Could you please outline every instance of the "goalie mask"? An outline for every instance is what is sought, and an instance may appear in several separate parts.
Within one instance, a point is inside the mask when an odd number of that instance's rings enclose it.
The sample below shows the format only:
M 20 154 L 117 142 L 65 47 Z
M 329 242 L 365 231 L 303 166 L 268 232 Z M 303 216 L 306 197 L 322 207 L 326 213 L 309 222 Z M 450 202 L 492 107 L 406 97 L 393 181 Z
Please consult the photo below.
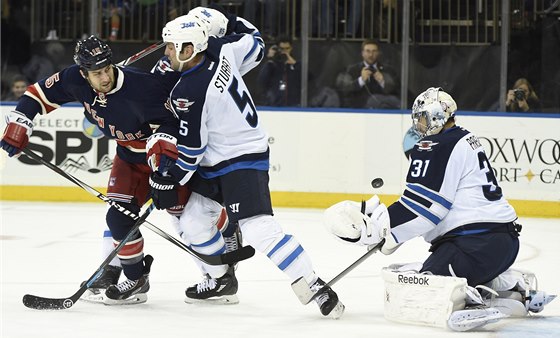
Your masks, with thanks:
M 208 34 L 207 25 L 194 15 L 192 14 L 188 14 L 177 18 L 167 23 L 162 31 L 162 38 L 165 43 L 173 43 L 176 50 L 176 57 L 182 68 L 183 63 L 187 62 L 193 59 L 197 54 L 206 50 L 208 46 Z M 193 48 L 193 53 L 187 60 L 182 60 L 178 57 L 184 44 L 192 44 Z
M 453 98 L 447 93 L 440 88 L 431 87 L 417 97 L 414 102 L 412 109 L 413 130 L 421 137 L 423 137 L 438 134 L 449 119 L 454 116 L 457 109 L 457 106 Z
M 192 15 L 196 17 L 206 24 L 209 36 L 213 36 L 219 38 L 223 37 L 226 33 L 228 24 L 228 20 L 225 15 L 218 11 L 214 9 L 203 7 L 197 7 L 190 10 L 188 14 Z

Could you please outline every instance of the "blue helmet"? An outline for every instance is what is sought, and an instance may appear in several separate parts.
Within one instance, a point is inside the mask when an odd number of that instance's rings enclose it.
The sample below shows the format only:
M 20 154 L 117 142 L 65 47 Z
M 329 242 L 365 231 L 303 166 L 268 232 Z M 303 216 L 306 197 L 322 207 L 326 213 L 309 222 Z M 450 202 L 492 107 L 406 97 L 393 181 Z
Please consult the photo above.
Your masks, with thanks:
M 108 45 L 93 35 L 85 39 L 78 41 L 75 48 L 74 61 L 78 66 L 85 71 L 90 71 L 97 70 L 112 64 L 112 52 Z

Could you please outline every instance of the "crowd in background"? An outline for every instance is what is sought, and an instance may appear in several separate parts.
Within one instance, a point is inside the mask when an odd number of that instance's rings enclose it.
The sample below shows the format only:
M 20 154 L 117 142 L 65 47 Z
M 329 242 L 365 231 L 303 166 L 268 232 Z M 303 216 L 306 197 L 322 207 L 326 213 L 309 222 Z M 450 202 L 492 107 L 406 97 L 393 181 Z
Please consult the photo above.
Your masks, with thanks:
M 365 20 L 363 10 L 373 15 L 384 9 L 393 8 L 392 15 L 399 15 L 398 3 L 390 0 L 369 1 L 343 0 L 314 0 L 309 4 L 313 14 L 310 27 L 311 34 L 315 39 L 310 42 L 307 107 L 399 109 L 402 95 L 411 103 L 411 92 L 417 92 L 415 87 L 440 86 L 453 93 L 462 108 L 472 110 L 498 110 L 500 93 L 490 88 L 484 90 L 482 84 L 490 77 L 495 78 L 495 89 L 499 81 L 498 67 L 477 67 L 477 63 L 499 62 L 496 46 L 458 46 L 451 44 L 416 46 L 411 51 L 409 93 L 400 93 L 401 66 L 400 43 L 392 43 L 386 24 L 377 24 L 379 20 L 390 20 L 386 15 Z M 208 1 L 221 3 L 228 10 L 257 23 L 262 23 L 261 31 L 267 45 L 267 57 L 253 74 L 249 74 L 247 79 L 257 105 L 297 107 L 302 105 L 302 67 L 300 29 L 298 20 L 288 22 L 278 19 L 299 11 L 290 0 L 244 0 L 240 1 Z M 71 64 L 72 45 L 80 36 L 65 39 L 61 38 L 63 32 L 52 29 L 32 40 L 33 33 L 25 17 L 29 12 L 30 1 L 2 0 L 2 101 L 15 100 L 23 83 L 33 83 Z M 519 19 L 512 15 L 506 100 L 506 111 L 519 112 L 537 111 L 560 112 L 560 104 L 553 88 L 560 88 L 560 73 L 551 76 L 540 50 L 555 43 L 530 16 Z M 141 50 L 149 41 L 159 39 L 160 29 L 142 28 L 143 24 L 134 21 L 158 23 L 182 14 L 190 6 L 196 5 L 196 1 L 126 0 L 102 0 L 103 11 L 99 14 L 103 23 L 101 37 L 112 42 L 118 51 L 132 31 L 136 31 L 144 41 L 126 44 L 126 50 Z M 87 0 L 75 0 L 73 6 L 86 6 Z M 416 0 L 415 13 L 423 9 L 421 0 Z M 530 10 L 532 1 L 521 1 L 522 5 Z M 560 50 L 558 46 L 547 51 L 558 54 Z M 140 13 L 137 20 L 130 19 L 136 12 Z M 472 85 L 472 81 L 482 82 L 480 86 Z M 370 33 L 382 39 L 369 38 Z M 516 30 L 522 20 L 524 25 Z M 378 31 L 368 29 L 377 26 Z

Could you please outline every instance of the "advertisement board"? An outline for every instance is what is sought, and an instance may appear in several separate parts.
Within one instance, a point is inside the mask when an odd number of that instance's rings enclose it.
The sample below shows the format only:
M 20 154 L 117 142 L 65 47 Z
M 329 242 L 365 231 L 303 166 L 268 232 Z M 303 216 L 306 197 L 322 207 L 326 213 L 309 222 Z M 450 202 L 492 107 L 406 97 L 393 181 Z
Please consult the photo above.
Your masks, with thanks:
M 271 152 L 270 167 L 270 185 L 275 206 L 324 207 L 345 198 L 362 199 L 376 193 L 384 197 L 387 202 L 395 200 L 403 192 L 408 163 L 404 148 L 414 144 L 407 132 L 411 125 L 409 112 L 391 111 L 293 110 L 270 110 L 260 109 L 258 118 L 268 133 Z M 560 216 L 560 118 L 556 115 L 549 116 L 490 113 L 458 112 L 457 124 L 475 133 L 484 147 L 504 194 L 523 213 L 545 216 Z M 29 147 L 44 158 L 90 185 L 102 189 L 106 184 L 115 150 L 115 142 L 102 137 L 83 117 L 83 108 L 74 104 L 60 109 L 46 116 L 37 116 Z M 25 156 L 9 160 L 3 151 L 0 160 L 2 199 L 59 200 L 80 200 L 80 196 L 88 193 L 75 193 L 72 183 Z M 386 184 L 376 192 L 370 185 L 371 179 L 382 177 Z M 2 113 L 10 111 L 14 106 L 2 105 Z

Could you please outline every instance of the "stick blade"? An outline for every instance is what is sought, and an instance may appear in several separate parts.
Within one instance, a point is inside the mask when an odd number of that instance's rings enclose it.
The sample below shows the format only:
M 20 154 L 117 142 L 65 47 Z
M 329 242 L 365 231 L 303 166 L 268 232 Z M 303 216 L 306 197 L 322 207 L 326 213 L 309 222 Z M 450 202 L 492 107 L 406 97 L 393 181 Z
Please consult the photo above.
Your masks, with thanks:
M 47 298 L 26 294 L 23 298 L 23 304 L 27 307 L 32 309 L 41 310 L 62 310 L 70 308 L 74 305 L 74 301 L 70 298 Z
M 291 284 L 292 289 L 302 304 L 306 305 L 307 304 L 313 299 L 314 294 L 309 287 L 309 286 L 303 277 L 301 277 L 297 279 Z
M 234 251 L 229 252 L 217 257 L 221 257 L 221 264 L 233 264 L 247 259 L 253 257 L 255 253 L 255 249 L 251 246 L 244 246 Z

